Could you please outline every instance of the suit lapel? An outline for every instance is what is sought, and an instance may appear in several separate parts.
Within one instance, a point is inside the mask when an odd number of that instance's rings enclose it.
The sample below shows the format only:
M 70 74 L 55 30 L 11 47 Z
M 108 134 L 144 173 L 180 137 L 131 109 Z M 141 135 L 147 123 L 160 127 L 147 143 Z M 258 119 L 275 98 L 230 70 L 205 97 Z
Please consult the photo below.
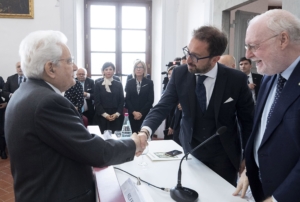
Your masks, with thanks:
M 225 91 L 227 80 L 227 76 L 224 68 L 222 67 L 218 64 L 218 70 L 216 79 L 213 91 L 213 93 L 215 97 L 215 99 L 210 101 L 214 102 L 214 105 L 215 119 L 217 125 L 218 121 L 219 110 L 220 108 L 223 103 L 222 104 L 223 99 L 223 95 Z
M 188 92 L 189 100 L 189 107 L 188 105 L 193 120 L 195 119 L 196 109 L 195 111 L 196 107 L 196 99 L 195 90 L 196 82 L 196 78 L 194 74 L 188 72 L 187 75 L 187 89 L 189 89 L 189 94 Z
M 261 146 L 265 143 L 275 129 L 281 122 L 283 118 L 285 113 L 293 102 L 300 96 L 300 84 L 299 86 L 300 80 L 300 63 L 298 63 L 298 64 L 292 73 L 290 77 L 286 83 L 280 96 L 277 102 L 277 105 L 270 118 L 269 123 L 265 131 L 264 136 L 261 143 Z

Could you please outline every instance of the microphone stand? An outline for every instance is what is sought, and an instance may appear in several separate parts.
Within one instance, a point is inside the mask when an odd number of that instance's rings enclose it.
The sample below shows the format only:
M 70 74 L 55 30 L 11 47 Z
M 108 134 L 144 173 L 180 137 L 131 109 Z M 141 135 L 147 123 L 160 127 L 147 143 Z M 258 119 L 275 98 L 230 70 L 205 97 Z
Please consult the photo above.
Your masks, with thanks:
M 181 165 L 184 158 L 187 160 L 188 155 L 191 153 L 192 153 L 200 147 L 205 144 L 209 141 L 215 137 L 224 133 L 227 129 L 227 127 L 223 126 L 220 128 L 219 128 L 215 134 L 207 139 L 189 152 L 185 154 L 182 158 L 180 162 L 178 173 L 178 182 L 175 188 L 174 188 L 170 190 L 170 194 L 171 198 L 178 202 L 193 202 L 197 200 L 198 198 L 198 193 L 194 190 L 184 187 L 182 187 L 181 182 Z

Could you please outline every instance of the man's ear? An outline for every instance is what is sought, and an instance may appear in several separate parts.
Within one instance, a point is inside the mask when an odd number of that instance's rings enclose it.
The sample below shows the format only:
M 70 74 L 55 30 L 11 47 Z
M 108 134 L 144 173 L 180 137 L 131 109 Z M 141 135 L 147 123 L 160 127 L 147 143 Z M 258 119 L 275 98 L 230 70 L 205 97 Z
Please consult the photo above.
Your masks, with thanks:
M 51 78 L 55 78 L 55 68 L 53 62 L 49 62 L 51 61 L 47 62 L 44 66 L 44 71 L 47 76 Z
M 280 42 L 281 48 L 282 50 L 286 48 L 290 42 L 290 38 L 289 34 L 285 31 L 283 32 L 279 35 L 280 37 Z
M 215 56 L 211 59 L 212 63 L 215 63 L 219 61 L 220 57 L 221 56 Z

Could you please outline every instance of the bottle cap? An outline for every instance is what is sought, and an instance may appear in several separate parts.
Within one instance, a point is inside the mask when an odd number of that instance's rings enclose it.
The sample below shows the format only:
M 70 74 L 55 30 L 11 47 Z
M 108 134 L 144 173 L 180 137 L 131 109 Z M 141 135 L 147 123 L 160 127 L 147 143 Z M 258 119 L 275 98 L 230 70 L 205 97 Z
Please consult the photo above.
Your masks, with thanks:
M 128 113 L 125 113 L 124 116 L 128 116 Z

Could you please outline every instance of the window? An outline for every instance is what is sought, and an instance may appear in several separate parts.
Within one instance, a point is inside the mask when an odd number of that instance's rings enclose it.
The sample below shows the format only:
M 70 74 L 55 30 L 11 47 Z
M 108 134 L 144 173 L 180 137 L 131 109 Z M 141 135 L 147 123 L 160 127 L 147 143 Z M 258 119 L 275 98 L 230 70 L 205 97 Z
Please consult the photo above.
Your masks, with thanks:
M 116 67 L 116 75 L 120 77 L 124 87 L 126 81 L 127 75 L 131 74 L 133 69 L 133 64 L 136 59 L 140 59 L 146 62 L 147 66 L 147 72 L 151 74 L 151 39 L 150 35 L 151 31 L 150 23 L 151 15 L 151 1 L 119 1 L 108 2 L 92 0 L 86 0 L 85 3 L 86 7 L 85 18 L 85 33 L 86 37 L 85 46 L 85 59 L 88 75 L 94 79 L 102 77 L 101 69 L 103 64 L 108 61 L 114 63 Z

